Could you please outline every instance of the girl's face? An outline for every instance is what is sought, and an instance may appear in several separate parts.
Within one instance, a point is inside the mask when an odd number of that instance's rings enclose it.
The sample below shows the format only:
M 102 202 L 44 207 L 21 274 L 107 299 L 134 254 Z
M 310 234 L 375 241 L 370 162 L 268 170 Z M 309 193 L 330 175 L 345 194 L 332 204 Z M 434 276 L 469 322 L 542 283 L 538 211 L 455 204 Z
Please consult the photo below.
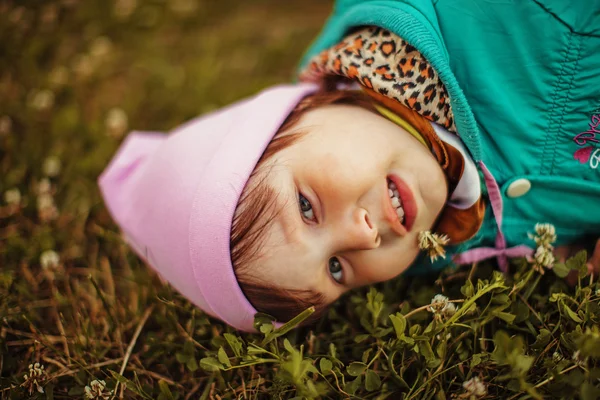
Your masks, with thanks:
M 447 199 L 447 185 L 443 171 L 429 150 L 401 127 L 378 115 L 357 106 L 329 105 L 307 112 L 291 131 L 308 132 L 292 145 L 280 151 L 264 164 L 264 170 L 268 172 L 266 183 L 278 192 L 278 212 L 265 233 L 261 256 L 248 267 L 254 278 L 288 289 L 311 289 L 320 293 L 331 303 L 348 289 L 390 279 L 402 273 L 418 255 L 417 234 L 431 228 Z M 390 197 L 390 182 L 396 186 L 400 208 L 396 199 Z

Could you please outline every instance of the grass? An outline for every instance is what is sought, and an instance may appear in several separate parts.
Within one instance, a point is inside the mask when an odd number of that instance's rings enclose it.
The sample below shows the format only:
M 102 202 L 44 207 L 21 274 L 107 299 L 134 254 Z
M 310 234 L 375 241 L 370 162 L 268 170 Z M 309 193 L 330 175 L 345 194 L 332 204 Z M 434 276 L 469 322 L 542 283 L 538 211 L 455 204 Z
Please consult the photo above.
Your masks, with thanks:
M 330 3 L 317 0 L 269 1 L 118 0 L 0 1 L 0 363 L 0 399 L 54 399 L 75 398 L 216 399 L 343 398 L 392 399 L 499 398 L 505 399 L 550 398 L 594 399 L 600 397 L 600 286 L 593 278 L 581 276 L 576 287 L 569 287 L 559 275 L 582 268 L 582 255 L 556 270 L 542 275 L 523 260 L 517 260 L 506 277 L 487 264 L 443 272 L 437 277 L 402 278 L 350 293 L 331 308 L 324 319 L 310 327 L 274 330 L 268 319 L 256 320 L 262 334 L 243 335 L 209 318 L 159 280 L 124 244 L 100 199 L 95 181 L 128 130 L 169 130 L 184 121 L 248 95 L 264 87 L 292 79 L 297 59 L 318 31 L 330 9 Z M 451 305 L 430 302 L 438 292 L 451 299 Z

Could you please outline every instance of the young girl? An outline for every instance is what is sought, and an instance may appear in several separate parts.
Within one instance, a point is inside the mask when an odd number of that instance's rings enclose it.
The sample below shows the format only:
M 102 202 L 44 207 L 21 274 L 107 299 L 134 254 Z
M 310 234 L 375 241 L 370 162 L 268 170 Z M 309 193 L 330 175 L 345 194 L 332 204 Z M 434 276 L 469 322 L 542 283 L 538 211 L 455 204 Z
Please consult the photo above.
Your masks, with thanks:
M 600 232 L 600 5 L 593 1 L 478 2 L 474 1 L 382 0 L 374 1 L 340 1 L 303 63 L 299 85 L 273 87 L 251 98 L 185 124 L 168 135 L 135 132 L 130 135 L 99 180 L 108 207 L 130 245 L 171 284 L 203 310 L 237 328 L 252 331 L 255 312 L 269 313 L 282 323 L 312 304 L 320 311 L 350 288 L 391 279 L 409 269 L 414 274 L 439 269 L 453 262 L 461 265 L 495 257 L 502 271 L 508 270 L 507 258 L 527 256 L 540 271 L 553 266 L 553 245 L 561 257 L 574 251 L 573 243 L 596 242 Z M 587 268 L 600 270 L 600 240 L 596 245 Z

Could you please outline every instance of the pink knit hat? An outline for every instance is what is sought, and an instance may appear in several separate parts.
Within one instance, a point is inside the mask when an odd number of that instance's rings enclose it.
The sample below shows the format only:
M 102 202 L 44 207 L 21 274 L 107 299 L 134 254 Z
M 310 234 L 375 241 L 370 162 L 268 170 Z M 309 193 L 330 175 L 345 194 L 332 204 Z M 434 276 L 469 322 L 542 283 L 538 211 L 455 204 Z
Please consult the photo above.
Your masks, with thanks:
M 129 134 L 112 160 L 99 179 L 100 188 L 108 209 L 132 248 L 178 291 L 206 312 L 241 330 L 253 331 L 253 317 L 256 312 L 239 287 L 232 266 L 230 254 L 230 235 L 233 216 L 241 194 L 259 158 L 285 119 L 301 99 L 317 89 L 316 85 L 300 84 L 291 86 L 277 86 L 266 90 L 253 97 L 191 121 L 176 129 L 168 135 L 148 132 L 133 132 Z

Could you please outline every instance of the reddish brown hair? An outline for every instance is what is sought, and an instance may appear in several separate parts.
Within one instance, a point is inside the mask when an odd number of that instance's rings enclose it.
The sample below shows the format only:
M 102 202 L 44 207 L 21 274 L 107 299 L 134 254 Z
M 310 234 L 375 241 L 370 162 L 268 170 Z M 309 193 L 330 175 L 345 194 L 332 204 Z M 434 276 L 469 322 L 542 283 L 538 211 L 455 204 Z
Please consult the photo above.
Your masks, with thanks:
M 322 294 L 310 289 L 302 290 L 279 287 L 269 283 L 259 281 L 248 268 L 251 262 L 256 260 L 260 255 L 263 234 L 271 222 L 277 215 L 277 192 L 265 183 L 269 172 L 259 172 L 264 163 L 280 151 L 292 145 L 307 132 L 291 131 L 304 114 L 316 108 L 327 105 L 344 104 L 360 106 L 373 111 L 372 101 L 366 94 L 357 91 L 341 90 L 328 91 L 324 89 L 304 98 L 289 115 L 263 153 L 248 181 L 259 180 L 251 185 L 246 185 L 241 195 L 232 224 L 231 237 L 231 259 L 239 285 L 247 298 L 257 311 L 271 315 L 281 322 L 286 322 L 310 306 L 315 306 L 316 311 L 305 323 L 312 322 L 321 316 L 327 304 Z

